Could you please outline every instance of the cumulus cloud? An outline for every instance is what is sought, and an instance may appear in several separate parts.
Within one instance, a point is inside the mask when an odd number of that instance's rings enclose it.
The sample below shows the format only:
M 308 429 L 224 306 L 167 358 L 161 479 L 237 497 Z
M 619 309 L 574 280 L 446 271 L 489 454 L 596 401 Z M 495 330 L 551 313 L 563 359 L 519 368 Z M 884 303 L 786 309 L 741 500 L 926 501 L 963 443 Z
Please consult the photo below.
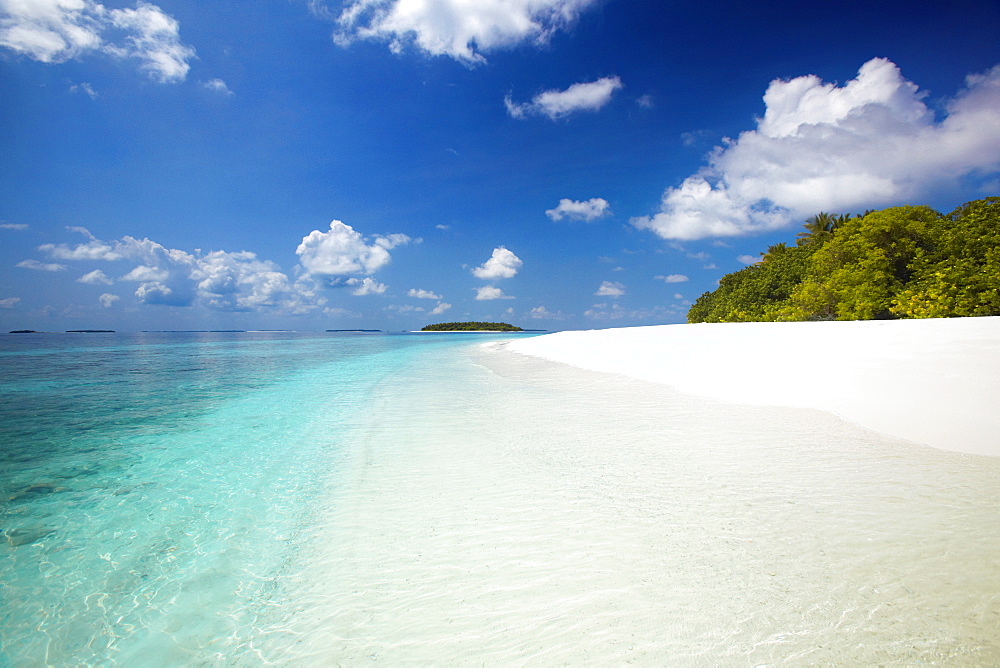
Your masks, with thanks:
M 120 297 L 116 295 L 108 293 L 104 293 L 99 296 L 99 302 L 103 308 L 111 308 L 114 303 L 120 300 Z
M 491 286 L 485 286 L 480 288 L 476 289 L 477 293 L 475 299 L 481 301 L 503 299 L 514 299 L 514 296 L 505 295 L 501 289 Z
M 625 294 L 625 287 L 622 283 L 606 281 L 603 281 L 596 292 L 594 294 L 597 296 L 606 296 L 617 297 Z
M 546 215 L 554 221 L 559 221 L 565 217 L 574 220 L 582 220 L 588 222 L 609 214 L 610 210 L 608 202 L 602 198 L 594 198 L 584 201 L 575 201 L 563 197 L 557 207 L 545 211 Z
M 309 312 L 324 302 L 318 295 L 318 287 L 310 277 L 304 275 L 294 282 L 271 261 L 258 259 L 255 253 L 244 251 L 234 252 L 214 251 L 195 259 L 189 278 L 196 283 L 196 294 L 200 301 L 211 308 L 229 311 L 263 310 L 276 309 L 295 314 Z
M 506 96 L 504 102 L 509 115 L 515 118 L 524 118 L 529 115 L 544 115 L 553 120 L 572 113 L 582 111 L 597 111 L 609 102 L 613 94 L 623 86 L 619 77 L 613 76 L 602 78 L 592 82 L 574 84 L 563 91 L 549 90 L 535 96 L 530 103 L 515 103 L 510 95 Z
M 439 302 L 434 309 L 430 311 L 430 315 L 439 315 L 450 309 L 452 306 L 451 304 L 444 302 Z
M 170 276 L 170 272 L 165 269 L 160 269 L 141 265 L 136 267 L 126 274 L 120 277 L 120 280 L 132 282 L 158 282 L 167 280 Z
M 662 280 L 667 283 L 674 283 L 685 282 L 689 280 L 688 276 L 680 274 L 672 274 L 670 275 L 659 275 L 654 277 L 655 279 Z
M 20 268 L 51 272 L 56 272 L 66 270 L 68 266 L 56 263 L 43 263 L 33 259 L 30 259 L 19 262 L 16 266 Z
M 343 47 L 358 39 L 369 39 L 388 42 L 392 52 L 399 53 L 410 43 L 430 56 L 446 55 L 469 66 L 484 62 L 483 52 L 510 47 L 526 41 L 542 44 L 555 32 L 568 26 L 587 8 L 596 4 L 596 0 L 446 0 L 350 0 L 335 19 L 338 27 L 333 39 Z M 317 13 L 328 13 L 320 2 L 313 0 L 312 4 Z
M 18 297 L 10 297 L 8 298 L 0 299 L 0 308 L 10 309 L 15 307 L 22 299 Z
M 311 274 L 321 276 L 341 276 L 355 274 L 371 274 L 390 262 L 391 257 L 388 251 L 397 246 L 411 242 L 411 238 L 404 234 L 396 234 L 385 236 L 377 236 L 371 243 L 367 243 L 364 237 L 350 226 L 334 219 L 330 224 L 330 229 L 325 232 L 314 230 L 302 240 L 296 251 L 300 258 L 301 265 Z
M 346 280 L 345 284 L 351 286 L 355 286 L 356 289 L 351 292 L 355 296 L 363 296 L 375 294 L 384 294 L 388 287 L 386 284 L 380 283 L 369 277 L 362 278 L 364 279 L 353 278 Z
M 878 57 L 863 64 L 856 78 L 841 86 L 824 82 L 814 75 L 772 81 L 764 95 L 765 113 L 755 128 L 713 150 L 705 168 L 664 192 L 659 212 L 651 216 L 634 218 L 632 224 L 667 239 L 687 239 L 744 234 L 783 227 L 821 211 L 854 211 L 918 199 L 926 192 L 950 186 L 967 177 L 986 178 L 1000 170 L 1000 66 L 966 78 L 965 88 L 946 103 L 944 116 L 939 121 L 923 101 L 925 96 L 891 61 Z
M 134 297 L 141 303 L 152 305 L 191 306 L 197 304 L 210 309 L 227 311 L 274 310 L 292 314 L 306 313 L 322 306 L 326 300 L 319 295 L 319 286 L 311 275 L 306 274 L 293 281 L 273 262 L 259 259 L 254 253 L 247 251 L 214 251 L 204 254 L 168 248 L 147 238 L 141 239 L 127 236 L 115 241 L 101 241 L 83 228 L 69 228 L 88 237 L 88 242 L 74 246 L 63 244 L 44 244 L 38 248 L 54 258 L 76 261 L 132 262 L 134 266 L 118 280 L 138 283 Z M 79 278 L 80 282 L 95 284 L 110 284 L 110 280 L 102 270 L 94 270 Z
M 39 246 L 38 250 L 48 253 L 53 259 L 70 260 L 74 261 L 81 260 L 105 260 L 110 261 L 123 259 L 122 255 L 111 245 L 101 241 L 94 239 L 88 242 L 71 247 L 66 244 L 43 244 Z
M 491 257 L 482 265 L 471 270 L 473 275 L 483 280 L 493 280 L 503 278 L 511 278 L 517 274 L 523 263 L 514 253 L 503 246 L 494 249 Z
M 409 297 L 421 299 L 432 299 L 439 300 L 443 298 L 432 291 L 422 289 L 410 289 L 407 293 Z
M 760 261 L 760 257 L 747 254 L 739 255 L 736 259 L 743 264 L 750 265 L 758 263 Z
M 97 285 L 110 285 L 114 282 L 101 270 L 97 269 L 87 273 L 76 280 L 81 283 Z
M 0 0 L 0 46 L 43 63 L 61 63 L 90 52 L 104 53 L 117 58 L 138 60 L 140 68 L 156 81 L 167 83 L 184 81 L 190 68 L 189 61 L 195 58 L 195 49 L 180 42 L 179 23 L 157 6 L 140 0 L 134 8 L 110 9 L 92 0 Z M 110 33 L 118 41 L 107 41 L 104 36 Z

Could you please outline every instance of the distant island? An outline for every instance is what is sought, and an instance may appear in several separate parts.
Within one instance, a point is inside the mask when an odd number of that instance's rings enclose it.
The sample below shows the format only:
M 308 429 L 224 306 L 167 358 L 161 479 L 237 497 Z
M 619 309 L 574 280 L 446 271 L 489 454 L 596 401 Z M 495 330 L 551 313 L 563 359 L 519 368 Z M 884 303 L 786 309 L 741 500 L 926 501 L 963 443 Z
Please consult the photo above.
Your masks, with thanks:
M 430 332 L 431 331 L 489 331 L 520 332 L 525 331 L 521 328 L 505 323 L 481 322 L 451 322 L 424 326 L 420 331 Z
M 66 330 L 65 333 L 115 333 L 115 330 L 80 329 L 82 330 Z M 23 330 L 10 330 L 9 334 L 26 334 L 47 333 L 49 332 L 39 332 L 35 330 L 21 329 Z

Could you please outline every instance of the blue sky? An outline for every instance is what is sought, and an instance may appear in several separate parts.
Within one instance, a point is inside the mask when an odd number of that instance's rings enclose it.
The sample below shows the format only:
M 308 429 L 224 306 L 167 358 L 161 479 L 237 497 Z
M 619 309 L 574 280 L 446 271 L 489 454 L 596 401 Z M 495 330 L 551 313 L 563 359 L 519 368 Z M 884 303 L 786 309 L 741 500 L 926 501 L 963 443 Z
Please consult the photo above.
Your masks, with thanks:
M 945 213 L 966 201 L 1000 193 L 1000 11 L 996 1 L 818 3 L 631 0 L 160 0 L 156 3 L 85 0 L 0 0 L 0 329 L 409 329 L 447 320 L 502 320 L 530 328 L 555 330 L 684 322 L 688 304 L 776 241 L 791 241 L 804 219 L 820 211 L 848 213 L 901 204 L 928 204 Z

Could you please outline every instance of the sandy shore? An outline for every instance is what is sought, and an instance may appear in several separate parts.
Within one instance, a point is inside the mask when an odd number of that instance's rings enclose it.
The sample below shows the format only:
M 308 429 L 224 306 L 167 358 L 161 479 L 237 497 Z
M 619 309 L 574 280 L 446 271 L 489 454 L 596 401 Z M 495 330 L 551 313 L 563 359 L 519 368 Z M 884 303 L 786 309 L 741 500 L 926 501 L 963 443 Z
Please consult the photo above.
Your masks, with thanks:
M 736 403 L 814 408 L 829 411 L 877 432 L 942 449 L 1000 457 L 1000 317 L 892 321 L 700 324 L 564 332 L 501 344 L 510 350 L 587 369 L 618 374 L 672 386 L 682 392 Z
M 1000 608 L 999 460 L 928 448 L 879 434 L 820 410 L 730 403 L 681 393 L 668 385 L 582 369 L 506 350 L 517 341 L 495 346 L 470 345 L 463 354 L 449 347 L 396 374 L 380 388 L 332 463 L 329 496 L 315 508 L 316 535 L 280 586 L 290 605 L 271 633 L 258 634 L 260 655 L 281 665 L 506 666 L 621 665 L 999 665 L 996 610 Z M 599 337 L 599 332 L 540 337 L 536 341 Z

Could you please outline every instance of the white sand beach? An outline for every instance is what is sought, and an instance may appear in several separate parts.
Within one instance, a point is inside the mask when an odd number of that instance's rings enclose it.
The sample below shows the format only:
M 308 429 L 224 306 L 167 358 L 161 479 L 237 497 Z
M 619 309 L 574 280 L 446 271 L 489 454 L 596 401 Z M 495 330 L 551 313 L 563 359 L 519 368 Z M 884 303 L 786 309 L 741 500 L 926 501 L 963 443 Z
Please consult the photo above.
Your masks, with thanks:
M 669 327 L 578 332 L 470 346 L 466 355 L 450 353 L 394 376 L 353 431 L 347 451 L 332 462 L 329 502 L 316 509 L 316 531 L 304 561 L 280 583 L 286 606 L 272 632 L 259 635 L 256 650 L 268 661 L 298 665 L 560 666 L 565 665 L 996 665 L 1000 660 L 1000 523 L 1000 459 L 926 447 L 873 431 L 828 412 L 841 387 L 852 390 L 860 407 L 897 405 L 879 393 L 900 390 L 940 416 L 995 390 L 997 319 L 973 321 Z M 725 394 L 727 402 L 678 391 L 713 393 L 712 381 L 760 389 Z M 742 398 L 818 405 L 827 410 L 734 403 Z M 954 416 L 955 430 L 970 438 L 991 424 L 983 417 L 969 430 Z M 606 374 L 540 358 L 536 354 L 615 372 Z M 939 398 L 921 398 L 924 386 L 942 387 Z M 988 434 L 979 434 L 976 448 L 990 451 Z M 883 378 L 886 367 L 905 373 L 902 379 Z M 875 384 L 851 386 L 859 377 Z
M 1000 456 L 1000 317 L 855 322 L 745 323 L 677 325 L 563 332 L 504 344 L 511 350 L 585 368 L 666 384 L 686 393 L 738 403 L 815 408 L 835 413 L 874 431 L 939 448 L 977 454 Z

